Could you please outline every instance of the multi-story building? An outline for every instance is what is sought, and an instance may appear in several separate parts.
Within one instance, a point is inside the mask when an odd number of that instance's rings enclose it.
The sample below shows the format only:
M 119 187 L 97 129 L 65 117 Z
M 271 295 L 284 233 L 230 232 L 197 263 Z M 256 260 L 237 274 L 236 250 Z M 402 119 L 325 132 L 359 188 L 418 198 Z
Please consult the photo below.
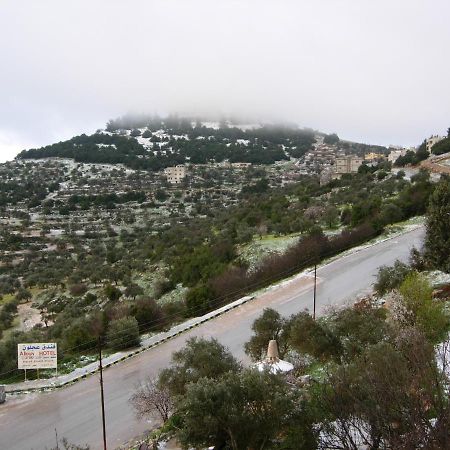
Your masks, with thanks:
M 182 165 L 178 165 L 174 167 L 169 167 L 164 170 L 164 172 L 167 178 L 167 181 L 172 184 L 178 184 L 182 182 L 186 176 L 187 172 L 186 171 L 186 167 Z
M 363 162 L 363 158 L 358 156 L 346 156 L 342 157 L 337 157 L 335 161 L 335 173 L 340 175 L 350 173 L 356 173 Z
M 405 155 L 407 150 L 405 149 L 394 149 L 396 150 L 391 150 L 391 151 L 388 156 L 388 161 L 394 164 L 396 160 L 400 157 Z
M 380 159 L 384 159 L 385 157 L 384 155 L 380 153 L 371 152 L 366 154 L 365 153 L 364 159 L 365 161 L 372 162 Z
M 427 151 L 431 153 L 431 148 L 437 143 L 444 139 L 446 137 L 435 135 L 434 135 L 427 139 L 426 140 L 426 147 Z

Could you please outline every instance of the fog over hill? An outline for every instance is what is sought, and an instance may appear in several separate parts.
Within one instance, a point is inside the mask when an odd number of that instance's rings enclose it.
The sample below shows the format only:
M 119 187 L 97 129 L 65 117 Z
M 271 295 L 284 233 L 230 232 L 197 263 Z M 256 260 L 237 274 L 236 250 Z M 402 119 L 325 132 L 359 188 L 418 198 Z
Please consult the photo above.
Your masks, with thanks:
M 288 120 L 356 141 L 370 143 L 416 145 L 427 135 L 444 133 L 450 113 L 449 64 L 446 56 L 450 33 L 447 23 L 450 7 L 447 0 L 435 0 L 431 8 L 428 2 L 413 0 L 362 2 L 353 0 L 312 2 L 231 0 L 226 2 L 168 0 L 140 1 L 129 3 L 107 1 L 64 3 L 54 0 L 17 2 L 4 0 L 0 20 L 0 47 L 3 69 L 0 74 L 0 160 L 10 159 L 24 148 L 37 147 L 85 133 L 92 133 L 109 118 L 128 112 L 199 114 L 241 114 L 261 120 Z
M 362 155 L 370 150 L 386 153 L 387 148 L 341 141 L 336 134 L 327 135 L 318 131 L 299 127 L 289 124 L 269 124 L 244 122 L 235 120 L 207 121 L 197 118 L 170 116 L 163 118 L 156 116 L 132 116 L 128 115 L 109 121 L 105 130 L 100 129 L 91 135 L 80 135 L 68 140 L 36 149 L 23 150 L 16 158 L 25 160 L 49 158 L 68 158 L 80 163 L 122 164 L 132 169 L 156 171 L 182 164 L 229 164 L 236 163 L 270 165 L 284 161 L 304 159 L 308 152 L 315 149 L 316 144 L 340 144 L 333 150 L 342 153 L 354 153 Z

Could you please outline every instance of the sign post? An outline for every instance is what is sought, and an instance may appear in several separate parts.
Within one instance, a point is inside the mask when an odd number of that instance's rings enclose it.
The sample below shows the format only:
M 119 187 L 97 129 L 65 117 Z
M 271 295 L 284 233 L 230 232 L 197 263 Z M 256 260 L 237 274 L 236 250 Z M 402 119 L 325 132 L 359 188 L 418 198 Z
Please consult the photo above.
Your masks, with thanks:
M 26 372 L 29 369 L 37 369 L 39 374 L 39 369 L 57 369 L 57 343 L 20 343 L 18 346 L 18 369 L 22 369 L 25 370 L 25 381 L 27 381 Z

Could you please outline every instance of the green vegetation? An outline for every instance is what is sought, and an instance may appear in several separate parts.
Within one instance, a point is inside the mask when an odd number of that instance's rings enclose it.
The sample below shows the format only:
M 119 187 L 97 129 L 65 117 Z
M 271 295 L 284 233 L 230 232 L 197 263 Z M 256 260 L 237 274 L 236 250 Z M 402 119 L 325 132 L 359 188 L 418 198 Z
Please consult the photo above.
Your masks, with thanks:
M 269 340 L 277 339 L 281 357 L 292 362 L 295 368 L 287 375 L 264 372 L 242 367 L 224 347 L 214 340 L 190 339 L 185 348 L 173 354 L 172 366 L 162 371 L 153 383 L 152 395 L 146 399 L 138 392 L 133 396 L 132 404 L 145 415 L 157 410 L 156 397 L 170 403 L 170 412 L 162 417 L 164 433 L 176 437 L 184 447 L 196 447 L 284 449 L 414 448 L 447 448 L 449 440 L 450 408 L 448 393 L 450 367 L 448 361 L 450 318 L 448 306 L 450 299 L 448 285 L 437 292 L 433 291 L 422 269 L 428 267 L 443 270 L 447 260 L 429 257 L 436 233 L 448 228 L 450 219 L 444 214 L 449 186 L 448 179 L 440 182 L 433 195 L 428 212 L 427 237 L 423 253 L 413 250 L 411 265 L 397 262 L 391 267 L 381 267 L 375 287 L 378 297 L 367 297 L 348 307 L 339 308 L 315 320 L 306 311 L 285 318 L 273 309 L 266 309 L 252 325 L 253 335 L 245 345 L 245 351 L 253 361 L 262 361 Z M 313 232 L 307 239 L 318 255 L 323 236 Z M 414 182 L 426 186 L 427 180 L 420 176 Z
M 313 145 L 315 133 L 285 126 L 267 126 L 245 131 L 227 125 L 214 129 L 173 118 L 162 121 L 154 118 L 143 125 L 136 123 L 124 130 L 125 123 L 110 124 L 110 131 L 117 125 L 122 131 L 79 138 L 31 152 L 28 157 L 51 156 L 63 152 L 61 156 L 90 154 L 89 159 L 112 154 L 129 167 L 51 160 L 33 162 L 23 159 L 0 166 L 1 176 L 25 192 L 28 181 L 44 188 L 30 208 L 31 199 L 11 193 L 6 207 L 0 206 L 0 250 L 2 257 L 0 268 L 0 294 L 4 304 L 14 297 L 20 302 L 28 302 L 33 320 L 24 321 L 23 313 L 12 312 L 2 326 L 4 332 L 0 347 L 11 348 L 18 339 L 58 342 L 63 363 L 96 351 L 97 339 L 114 349 L 111 329 L 117 320 L 127 317 L 136 319 L 140 334 L 156 332 L 185 319 L 202 314 L 347 249 L 380 235 L 387 226 L 424 213 L 434 186 L 425 172 L 408 181 L 390 175 L 390 165 L 381 164 L 321 186 L 317 176 L 300 175 L 284 184 L 296 166 L 292 163 L 273 166 L 269 164 L 238 168 L 216 164 L 222 156 L 231 162 L 236 154 L 243 163 L 254 153 L 263 159 L 266 151 L 288 158 L 292 151 L 305 152 Z M 188 158 L 190 176 L 175 188 L 160 174 L 129 169 L 134 163 L 156 159 L 174 165 L 180 156 Z M 15 379 L 14 356 L 0 358 L 0 379 Z M 338 141 L 334 145 L 362 153 L 370 147 Z M 207 165 L 193 165 L 194 154 L 207 154 Z M 139 141 L 128 135 L 131 130 Z M 251 249 L 258 247 L 256 258 Z M 130 337 L 128 345 L 136 345 Z
M 2 295 L 15 294 L 23 301 L 30 300 L 20 293 L 39 287 L 43 292 L 34 304 L 41 312 L 43 326 L 33 331 L 35 340 L 59 340 L 63 358 L 71 358 L 77 354 L 95 351 L 96 336 L 87 325 L 99 315 L 103 324 L 102 339 L 111 344 L 106 337 L 113 320 L 127 316 L 136 317 L 140 333 L 161 329 L 185 317 L 199 315 L 233 300 L 258 287 L 266 285 L 310 265 L 312 261 L 331 256 L 378 235 L 386 225 L 423 212 L 433 186 L 425 176 L 416 177 L 411 184 L 398 178 L 374 179 L 371 173 L 353 175 L 321 187 L 313 177 L 305 177 L 298 183 L 262 192 L 243 192 L 237 204 L 226 209 L 209 206 L 207 217 L 180 221 L 176 218 L 155 233 L 152 222 L 142 223 L 124 232 L 116 233 L 107 222 L 102 234 L 86 231 L 84 237 L 69 231 L 58 239 L 55 250 L 46 252 L 44 258 L 39 257 L 39 242 L 45 242 L 43 237 L 36 238 L 36 252 L 20 262 L 0 269 L 0 287 Z M 277 236 L 294 233 L 298 236 L 285 251 L 270 254 L 251 269 L 238 250 L 256 235 L 263 237 L 268 233 Z M 107 207 L 110 201 L 123 198 L 123 194 L 112 196 L 95 195 L 83 196 L 68 196 L 67 207 L 81 212 L 94 206 Z M 159 303 L 158 299 L 177 286 L 189 287 L 183 302 Z M 157 284 L 146 285 L 139 282 L 156 267 L 165 267 Z M 26 249 L 30 243 L 22 241 L 1 241 L 9 248 Z M 117 202 L 119 206 L 139 203 L 143 196 L 138 192 L 125 198 L 130 202 Z M 340 225 L 343 229 L 327 236 L 319 229 Z M 12 361 L 0 360 L 0 373 L 12 370 Z M 10 335 L 6 338 L 16 342 L 17 337 Z
M 375 291 L 381 296 L 399 287 L 405 279 L 411 272 L 412 268 L 408 265 L 399 261 L 396 261 L 393 266 L 384 266 L 380 267 L 378 273 L 377 280 L 374 286 Z
M 163 370 L 149 388 L 138 390 L 132 397 L 133 406 L 144 416 L 160 409 L 162 404 L 171 406 L 160 416 L 165 423 L 164 432 L 174 436 L 186 447 L 253 448 L 273 449 L 356 448 L 366 444 L 373 448 L 445 448 L 450 417 L 448 413 L 450 405 L 446 392 L 449 381 L 448 355 L 441 354 L 439 343 L 445 340 L 444 352 L 448 343 L 450 318 L 443 304 L 436 301 L 425 277 L 411 270 L 399 287 L 395 302 L 386 307 L 378 306 L 372 299 L 365 299 L 352 306 L 339 309 L 315 321 L 306 311 L 284 319 L 274 310 L 266 309 L 253 325 L 253 335 L 244 348 L 253 361 L 262 361 L 269 339 L 278 339 L 282 357 L 294 362 L 294 369 L 288 376 L 243 368 L 224 347 L 214 340 L 190 339 L 184 349 L 174 353 L 171 367 Z
M 450 179 L 446 176 L 438 185 L 431 197 L 427 221 L 426 250 L 425 256 L 433 267 L 438 267 L 446 272 L 450 272 L 450 254 L 449 250 L 450 246 Z
M 263 127 L 244 131 L 238 128 L 228 126 L 218 129 L 205 127 L 200 124 L 193 126 L 189 120 L 172 118 L 162 119 L 148 118 L 141 122 L 142 128 L 147 128 L 142 134 L 142 138 L 149 138 L 152 145 L 152 151 L 150 151 L 136 140 L 142 133 L 136 128 L 130 128 L 126 118 L 110 121 L 107 127 L 107 132 L 129 129 L 129 137 L 116 134 L 97 133 L 90 136 L 83 135 L 38 149 L 25 150 L 17 156 L 21 159 L 38 159 L 51 157 L 72 158 L 77 162 L 92 163 L 123 164 L 133 169 L 157 171 L 167 167 L 188 162 L 195 164 L 204 164 L 212 161 L 221 162 L 226 159 L 232 162 L 243 162 L 257 164 L 272 164 L 276 161 L 287 160 L 288 156 L 283 147 L 289 148 L 290 155 L 298 158 L 307 152 L 315 141 L 314 132 L 307 130 L 301 130 L 295 127 L 279 125 Z M 158 134 L 159 129 L 183 138 L 177 139 L 169 139 Z M 170 149 L 163 154 L 160 150 L 164 147 Z
M 422 161 L 428 158 L 430 155 L 426 148 L 426 140 L 418 147 L 417 151 L 408 150 L 404 156 L 401 156 L 395 161 L 395 165 L 399 167 L 403 167 L 407 165 L 417 165 Z
M 450 136 L 449 136 L 432 146 L 431 152 L 435 155 L 439 155 L 450 152 Z
M 127 316 L 111 321 L 106 337 L 108 345 L 114 350 L 120 350 L 135 346 L 139 346 L 140 343 L 139 326 L 138 322 L 135 317 Z
M 448 363 L 443 367 L 433 344 L 445 337 L 434 332 L 439 328 L 448 334 L 450 318 L 430 297 L 430 291 L 424 279 L 415 273 L 404 281 L 400 288 L 404 316 L 398 315 L 398 308 L 383 308 L 367 299 L 316 321 L 307 313 L 300 313 L 285 319 L 273 310 L 266 309 L 253 325 L 254 334 L 245 347 L 253 360 L 261 360 L 269 338 L 277 338 L 282 344 L 284 358 L 294 361 L 294 370 L 286 376 L 242 367 L 224 347 L 214 340 L 189 339 L 185 348 L 173 354 L 172 366 L 160 372 L 158 378 L 142 386 L 133 394 L 131 401 L 139 415 L 146 416 L 158 411 L 164 423 L 161 436 L 175 436 L 184 447 L 252 448 L 273 449 L 358 448 L 364 444 L 374 448 L 444 448 L 448 438 L 447 428 L 450 423 L 449 401 L 446 391 L 448 384 Z

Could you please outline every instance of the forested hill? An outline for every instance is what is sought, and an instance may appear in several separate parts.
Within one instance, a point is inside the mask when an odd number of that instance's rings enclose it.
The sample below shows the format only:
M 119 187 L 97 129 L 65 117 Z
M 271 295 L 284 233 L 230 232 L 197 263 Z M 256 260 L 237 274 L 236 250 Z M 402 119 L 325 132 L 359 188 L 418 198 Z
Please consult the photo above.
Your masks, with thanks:
M 110 121 L 105 131 L 99 131 L 91 136 L 83 135 L 61 142 L 37 149 L 25 150 L 18 155 L 18 159 L 38 159 L 50 157 L 73 158 L 76 162 L 123 164 L 133 169 L 158 170 L 166 167 L 189 162 L 197 164 L 227 160 L 231 162 L 247 162 L 255 164 L 272 164 L 276 161 L 302 156 L 310 149 L 315 140 L 314 131 L 282 126 L 259 126 L 255 128 L 244 129 L 232 126 L 214 124 L 210 126 L 185 120 L 153 120 L 145 124 L 139 123 L 130 124 L 117 121 Z

